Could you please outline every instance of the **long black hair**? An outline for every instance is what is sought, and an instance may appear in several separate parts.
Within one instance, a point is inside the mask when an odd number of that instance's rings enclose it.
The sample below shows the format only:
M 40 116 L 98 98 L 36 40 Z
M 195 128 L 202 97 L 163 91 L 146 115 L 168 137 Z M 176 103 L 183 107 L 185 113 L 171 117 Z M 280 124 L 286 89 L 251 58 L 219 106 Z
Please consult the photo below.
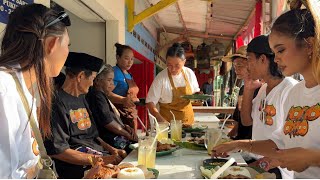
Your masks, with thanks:
M 6 27 L 1 46 L 0 66 L 17 71 L 27 71 L 34 67 L 37 78 L 37 85 L 39 90 L 40 100 L 40 104 L 39 125 L 42 132 L 45 137 L 51 135 L 50 123 L 51 115 L 52 89 L 52 79 L 46 75 L 44 60 L 45 53 L 43 41 L 46 38 L 50 36 L 61 36 L 65 33 L 67 25 L 61 21 L 46 27 L 48 24 L 58 18 L 58 13 L 40 4 L 31 4 L 17 7 L 10 15 L 8 23 Z M 12 66 L 18 64 L 22 65 L 20 69 L 12 69 Z

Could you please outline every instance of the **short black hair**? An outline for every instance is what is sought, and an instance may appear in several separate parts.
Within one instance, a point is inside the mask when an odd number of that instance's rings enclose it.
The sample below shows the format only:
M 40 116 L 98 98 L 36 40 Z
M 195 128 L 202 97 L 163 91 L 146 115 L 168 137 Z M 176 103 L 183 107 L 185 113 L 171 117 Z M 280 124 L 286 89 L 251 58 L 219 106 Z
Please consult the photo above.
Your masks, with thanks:
M 186 59 L 185 54 L 185 53 L 184 49 L 180 43 L 175 43 L 167 50 L 166 57 L 166 58 L 171 57 L 178 57 L 183 60 L 185 60 Z

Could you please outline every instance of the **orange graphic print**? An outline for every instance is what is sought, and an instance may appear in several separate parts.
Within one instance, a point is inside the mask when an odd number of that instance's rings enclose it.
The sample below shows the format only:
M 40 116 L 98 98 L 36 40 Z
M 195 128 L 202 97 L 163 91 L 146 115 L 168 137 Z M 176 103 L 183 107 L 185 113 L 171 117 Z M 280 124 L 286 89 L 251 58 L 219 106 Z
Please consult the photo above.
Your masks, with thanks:
M 81 130 L 85 130 L 91 127 L 91 121 L 88 113 L 86 108 L 80 108 L 76 110 L 70 110 L 70 116 L 72 123 L 77 123 L 77 127 Z
M 276 114 L 276 110 L 274 106 L 272 105 L 268 105 L 266 100 L 262 100 L 259 107 L 259 111 L 261 112 L 260 119 L 263 123 L 269 126 L 272 126 L 273 124 L 273 118 Z
M 31 137 L 33 138 L 32 149 L 34 155 L 36 156 L 40 155 L 39 154 L 38 144 L 35 138 L 34 133 L 35 132 L 31 131 Z
M 285 135 L 289 135 L 291 139 L 291 137 L 301 136 L 305 136 L 308 132 L 309 128 L 309 121 L 313 121 L 319 118 L 320 116 L 320 103 L 310 107 L 309 106 L 299 107 L 301 106 L 296 107 L 292 106 L 289 111 L 286 121 L 284 125 L 283 131 Z

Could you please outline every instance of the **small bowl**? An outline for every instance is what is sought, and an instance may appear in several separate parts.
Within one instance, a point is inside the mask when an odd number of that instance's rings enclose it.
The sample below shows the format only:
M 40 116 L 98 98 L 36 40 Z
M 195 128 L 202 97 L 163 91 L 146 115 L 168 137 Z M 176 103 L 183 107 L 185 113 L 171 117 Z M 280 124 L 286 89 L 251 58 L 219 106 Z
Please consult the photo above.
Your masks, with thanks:
M 215 159 L 205 159 L 203 162 L 203 166 L 206 168 L 215 168 L 216 166 L 220 166 L 220 167 L 224 165 L 228 160 L 229 159 L 217 159 L 213 158 Z M 237 164 L 235 161 L 232 165 L 232 166 L 236 166 Z

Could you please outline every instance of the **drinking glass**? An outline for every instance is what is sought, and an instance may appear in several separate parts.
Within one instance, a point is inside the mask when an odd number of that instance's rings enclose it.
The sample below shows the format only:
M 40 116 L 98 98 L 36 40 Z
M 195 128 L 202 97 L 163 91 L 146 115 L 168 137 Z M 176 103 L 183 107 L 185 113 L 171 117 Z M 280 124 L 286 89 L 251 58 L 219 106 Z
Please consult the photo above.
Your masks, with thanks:
M 159 141 L 163 139 L 168 139 L 168 130 L 164 131 L 163 130 L 169 127 L 169 123 L 167 122 L 159 122 L 159 125 L 157 129 L 156 130 L 158 134 L 159 132 L 157 139 Z M 161 132 L 162 131 L 164 132 Z
M 170 126 L 171 134 L 171 139 L 177 141 L 181 141 L 182 137 L 182 121 L 180 120 L 175 120 L 177 121 L 171 120 Z
M 211 155 L 211 150 L 212 152 L 213 147 L 215 147 L 221 139 L 222 137 L 222 131 L 219 129 L 214 128 L 210 128 L 209 130 L 208 128 L 205 134 L 205 146 L 207 149 L 209 155 Z
M 139 140 L 138 157 L 138 165 L 143 165 L 147 167 L 148 168 L 153 168 L 155 167 L 156 151 L 157 144 L 155 141 L 154 145 L 153 142 L 154 142 L 155 138 L 150 136 L 145 136 L 147 137 L 141 138 Z

